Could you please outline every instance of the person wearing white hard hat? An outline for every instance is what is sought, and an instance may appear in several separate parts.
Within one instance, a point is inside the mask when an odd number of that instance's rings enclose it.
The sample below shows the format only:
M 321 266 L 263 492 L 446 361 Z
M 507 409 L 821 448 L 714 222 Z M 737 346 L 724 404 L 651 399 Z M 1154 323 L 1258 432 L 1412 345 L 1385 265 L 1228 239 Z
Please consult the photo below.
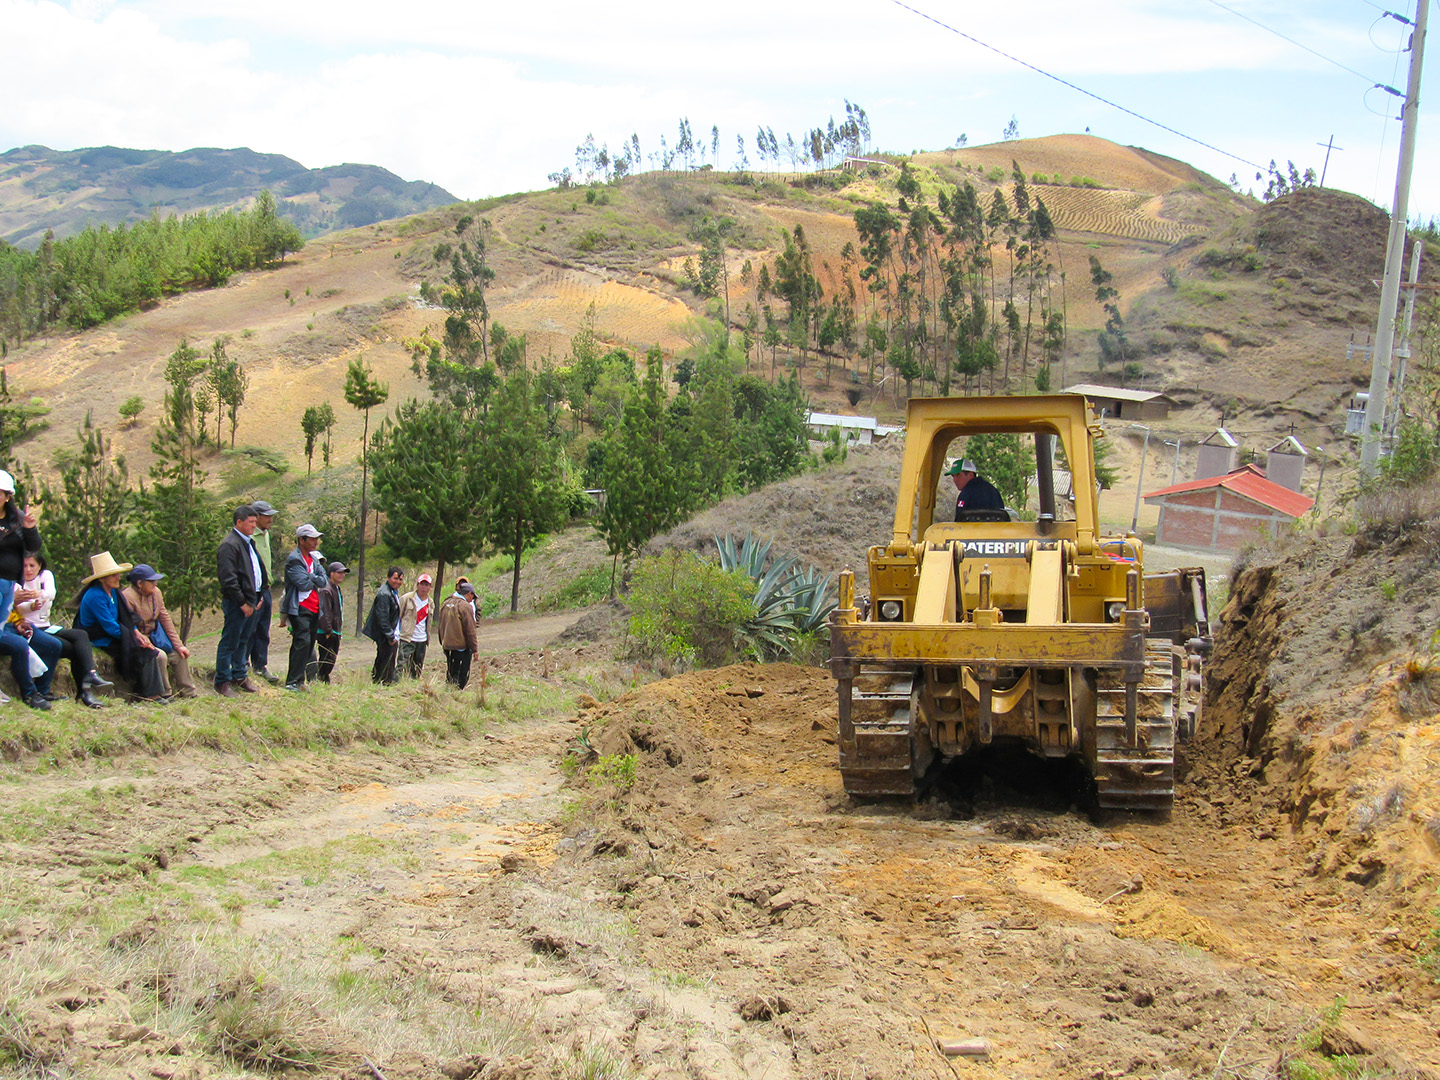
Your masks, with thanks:
M 13 583 L 23 580 L 23 561 L 26 554 L 40 550 L 41 543 L 36 512 L 31 507 L 20 508 L 15 503 L 16 485 L 13 475 L 7 471 L 0 470 L 0 577 Z

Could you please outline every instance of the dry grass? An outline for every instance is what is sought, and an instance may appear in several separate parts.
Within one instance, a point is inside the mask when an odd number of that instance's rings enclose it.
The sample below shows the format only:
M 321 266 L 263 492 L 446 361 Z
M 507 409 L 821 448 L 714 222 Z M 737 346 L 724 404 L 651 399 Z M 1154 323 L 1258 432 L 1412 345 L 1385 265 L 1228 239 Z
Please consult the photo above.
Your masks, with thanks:
M 11 951 L 0 975 L 0 1057 L 30 1070 L 73 1067 L 80 1061 L 87 1027 L 141 1026 L 150 1034 L 143 1036 L 180 1053 L 227 1061 L 244 1070 L 315 1070 L 357 1065 L 362 1054 L 380 1062 L 401 1053 L 421 1052 L 448 1059 L 480 1051 L 491 1056 L 533 1053 L 544 1037 L 531 1029 L 529 1019 L 501 1008 L 456 1001 L 438 980 L 396 967 L 344 943 L 329 942 L 309 956 L 273 950 L 222 924 L 176 931 L 150 916 L 110 939 L 79 926 L 67 935 L 33 939 Z

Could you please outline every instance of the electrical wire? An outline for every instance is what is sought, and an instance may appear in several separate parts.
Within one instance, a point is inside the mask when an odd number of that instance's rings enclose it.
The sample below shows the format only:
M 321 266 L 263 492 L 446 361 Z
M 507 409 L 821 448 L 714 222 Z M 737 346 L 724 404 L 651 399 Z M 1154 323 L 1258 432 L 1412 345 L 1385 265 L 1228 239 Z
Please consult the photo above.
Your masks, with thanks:
M 1217 0 L 1207 0 L 1212 4 L 1260 28 L 1346 72 L 1374 85 L 1376 80 L 1335 60 L 1233 8 Z
M 987 43 L 947 23 L 900 0 L 891 0 L 896 6 L 911 13 L 1006 59 L 1018 64 L 1081 94 L 1178 137 L 1264 172 L 1267 167 L 1194 137 L 1108 99 Z
M 1382 205 L 1382 172 L 1385 166 L 1385 150 L 1387 138 L 1395 119 L 1391 113 L 1382 114 L 1379 146 L 1376 157 L 1376 168 L 1372 191 L 1374 195 L 1371 201 L 1378 205 Z M 1396 48 L 1392 73 L 1392 83 L 1397 80 L 1403 52 L 1403 48 Z M 1428 2 L 1428 0 L 1419 0 L 1419 2 Z

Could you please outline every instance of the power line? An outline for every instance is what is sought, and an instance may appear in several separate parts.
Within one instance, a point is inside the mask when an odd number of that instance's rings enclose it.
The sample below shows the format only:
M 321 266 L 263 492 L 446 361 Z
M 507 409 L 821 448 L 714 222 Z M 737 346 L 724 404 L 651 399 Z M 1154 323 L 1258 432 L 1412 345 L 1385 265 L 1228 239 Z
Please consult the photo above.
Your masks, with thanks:
M 1263 172 L 1268 168 L 1180 131 L 1097 94 L 987 43 L 900 0 L 892 0 L 897 6 L 1008 60 L 1027 68 L 1081 94 L 1169 133 Z
M 1208 0 L 1214 5 L 1260 28 L 1346 72 L 1374 85 L 1378 85 L 1372 78 L 1341 63 L 1249 16 L 1217 0 Z

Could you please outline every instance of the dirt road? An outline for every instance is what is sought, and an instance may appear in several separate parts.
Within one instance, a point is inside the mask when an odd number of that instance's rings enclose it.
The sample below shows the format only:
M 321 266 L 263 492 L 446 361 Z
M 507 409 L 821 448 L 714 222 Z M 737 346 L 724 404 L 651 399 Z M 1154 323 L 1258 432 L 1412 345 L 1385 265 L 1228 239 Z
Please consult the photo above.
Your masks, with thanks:
M 1310 878 L 1274 824 L 1246 819 L 1220 791 L 1186 792 L 1169 823 L 1116 817 L 1096 823 L 1062 805 L 1047 808 L 1021 772 L 996 771 L 917 808 L 855 807 L 840 793 L 830 721 L 834 689 L 825 673 L 780 665 L 682 675 L 566 717 L 500 726 L 478 740 L 383 754 L 368 750 L 251 762 L 202 754 L 118 761 L 83 774 L 0 788 L 8 821 L 27 811 L 31 828 L 9 831 L 4 950 L 10 991 L 58 926 L 55 895 L 105 912 L 106 934 L 145 934 L 117 916 L 130 907 L 136 879 L 94 872 L 143 850 L 152 853 L 142 892 L 171 900 L 169 933 L 194 941 L 207 902 L 230 914 L 237 940 L 267 957 L 265 986 L 305 985 L 317 969 L 328 987 L 387 987 L 386 995 L 328 1009 L 311 1035 L 327 1048 L 330 1074 L 367 1078 L 366 1057 L 391 1080 L 448 1076 L 730 1078 L 1071 1077 L 1282 1077 L 1281 1059 L 1327 1037 L 1379 1076 L 1440 1076 L 1439 1006 L 1400 942 L 1367 919 L 1365 888 Z M 119 975 L 58 965 L 25 1022 L 63 1046 L 77 1076 L 201 1076 L 209 1066 L 194 1037 L 136 1013 L 143 994 Z M 950 1062 L 934 1049 L 937 1038 L 983 1039 L 987 1055 Z M 563 775 L 582 734 L 594 750 L 588 779 Z M 156 1037 L 116 1039 L 121 1018 Z M 83 806 L 83 815 L 46 815 L 40 806 Z

